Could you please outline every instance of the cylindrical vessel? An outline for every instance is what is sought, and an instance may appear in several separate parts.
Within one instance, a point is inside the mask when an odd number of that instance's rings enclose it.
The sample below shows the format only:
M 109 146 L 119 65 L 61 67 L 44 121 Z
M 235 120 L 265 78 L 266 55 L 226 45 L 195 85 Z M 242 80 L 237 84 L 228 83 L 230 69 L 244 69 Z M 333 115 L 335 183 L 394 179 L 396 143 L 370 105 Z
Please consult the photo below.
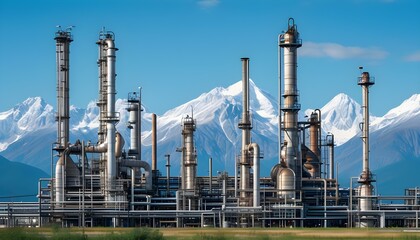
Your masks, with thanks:
M 184 179 L 183 179 L 185 186 L 185 190 L 195 190 L 196 168 L 197 163 L 196 160 L 196 155 L 195 151 L 193 133 L 195 130 L 195 123 L 192 117 L 187 116 L 183 121 L 183 132 L 182 130 L 184 145 L 184 160 L 183 158 L 184 166 Z
M 277 181 L 278 197 L 283 198 L 287 203 L 287 199 L 291 200 L 295 198 L 295 175 L 293 171 L 289 168 L 284 168 L 282 167 L 278 170 L 277 175 Z
M 259 145 L 255 143 L 251 143 L 249 146 L 249 152 L 250 150 L 253 154 L 253 207 L 257 207 L 260 206 L 260 152 Z
M 320 124 L 319 117 L 317 112 L 313 112 L 310 117 L 309 122 L 310 120 L 309 135 L 310 139 L 309 146 L 310 151 L 314 154 L 310 155 L 308 153 L 307 159 L 307 163 L 304 165 L 306 166 L 310 165 L 309 172 L 310 173 L 312 178 L 318 178 L 321 176 L 320 167 L 320 155 L 319 140 Z
M 130 156 L 134 156 L 137 158 L 136 159 L 140 160 L 139 153 L 139 143 L 140 145 L 139 136 L 140 132 L 139 125 L 140 127 L 139 120 L 139 104 L 138 99 L 132 98 L 129 97 L 128 102 L 129 102 L 129 106 L 126 111 L 129 111 L 129 120 L 128 120 L 130 131 L 130 147 L 129 152 L 128 152 Z
M 117 117 L 115 113 L 115 76 L 116 78 L 115 69 L 116 56 L 115 54 L 116 50 L 113 38 L 110 37 L 105 40 L 107 47 L 107 111 L 106 115 L 107 121 L 107 141 L 108 145 L 107 154 L 107 175 L 108 197 L 109 201 L 114 201 L 113 191 L 115 191 L 116 171 L 115 140 L 116 132 L 115 125 Z
M 242 64 L 242 87 L 243 101 L 242 118 L 238 125 L 238 127 L 242 130 L 242 135 L 241 158 L 239 163 L 240 167 L 240 200 L 239 204 L 242 206 L 250 206 L 250 191 L 251 193 L 250 184 L 250 162 L 248 154 L 248 146 L 250 142 L 250 131 L 252 127 L 251 124 L 249 112 L 249 58 L 241 58 Z

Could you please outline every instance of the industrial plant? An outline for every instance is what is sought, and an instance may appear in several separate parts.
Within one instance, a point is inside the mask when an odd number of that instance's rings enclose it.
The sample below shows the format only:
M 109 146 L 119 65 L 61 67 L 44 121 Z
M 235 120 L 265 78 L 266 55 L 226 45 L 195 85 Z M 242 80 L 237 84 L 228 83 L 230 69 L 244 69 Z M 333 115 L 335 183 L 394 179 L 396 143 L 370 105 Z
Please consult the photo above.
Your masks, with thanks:
M 72 31 L 59 29 L 55 34 L 56 50 L 57 138 L 51 149 L 52 169 L 50 178 L 40 179 L 38 185 L 38 201 L 29 203 L 16 202 L 0 203 L 0 224 L 8 227 L 19 226 L 46 226 L 54 224 L 64 227 L 78 226 L 83 227 L 193 227 L 239 228 L 262 227 L 378 227 L 418 227 L 420 196 L 417 187 L 406 189 L 404 196 L 379 196 L 375 190 L 375 174 L 369 170 L 369 90 L 375 83 L 374 77 L 361 69 L 359 78 L 355 80 L 355 85 L 361 85 L 363 104 L 363 122 L 361 123 L 363 150 L 360 154 L 363 164 L 356 182 L 350 179 L 350 188 L 340 188 L 334 161 L 334 134 L 322 135 L 321 110 L 315 109 L 305 121 L 298 119 L 298 114 L 301 109 L 297 66 L 298 62 L 298 50 L 303 45 L 294 19 L 290 18 L 284 33 L 278 35 L 279 64 L 278 135 L 278 161 L 271 169 L 270 176 L 261 176 L 260 162 L 264 157 L 258 142 L 252 140 L 252 118 L 249 89 L 250 58 L 241 58 L 242 70 L 242 111 L 237 126 L 241 133 L 241 151 L 236 153 L 234 174 L 230 175 L 222 169 L 213 169 L 212 159 L 198 159 L 195 141 L 196 129 L 201 127 L 194 118 L 194 111 L 186 112 L 180 123 L 179 134 L 182 144 L 176 150 L 181 156 L 179 176 L 171 176 L 170 154 L 166 155 L 166 169 L 157 169 L 157 116 L 152 114 L 152 156 L 142 155 L 141 130 L 142 106 L 140 89 L 133 85 L 135 91 L 128 93 L 126 109 L 129 115 L 127 126 L 130 133 L 130 139 L 124 139 L 115 126 L 120 120 L 120 113 L 116 111 L 115 99 L 118 86 L 116 64 L 118 50 L 113 32 L 102 30 L 96 43 L 98 47 L 98 91 L 99 125 L 96 140 L 81 139 L 72 143 L 69 136 L 70 102 L 69 86 L 70 82 L 70 46 L 73 40 Z M 197 172 L 198 163 L 201 168 L 208 166 L 208 176 L 199 176 Z M 129 149 L 123 148 L 127 141 Z

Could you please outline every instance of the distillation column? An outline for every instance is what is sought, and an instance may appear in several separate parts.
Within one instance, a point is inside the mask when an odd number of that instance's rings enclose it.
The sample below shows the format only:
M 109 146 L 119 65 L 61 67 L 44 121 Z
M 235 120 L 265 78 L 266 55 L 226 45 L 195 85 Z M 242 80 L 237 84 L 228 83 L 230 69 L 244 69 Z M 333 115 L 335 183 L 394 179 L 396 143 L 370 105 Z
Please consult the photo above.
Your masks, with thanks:
M 251 167 L 250 159 L 248 155 L 248 147 L 250 143 L 250 132 L 252 128 L 249 112 L 249 58 L 241 58 L 242 64 L 242 83 L 243 103 L 242 118 L 237 126 L 242 130 L 242 139 L 241 156 L 239 164 L 240 166 L 240 186 L 239 190 L 240 192 L 240 198 L 239 202 L 240 206 L 251 206 L 250 189 L 250 165 Z
M 363 72 L 361 76 L 358 79 L 358 85 L 362 85 L 362 95 L 363 101 L 362 105 L 363 113 L 362 132 L 363 150 L 363 169 L 358 181 L 360 184 L 359 190 L 360 196 L 359 201 L 360 211 L 367 211 L 372 210 L 372 201 L 371 197 L 373 188 L 371 183 L 374 182 L 372 175 L 369 168 L 369 87 L 374 85 L 374 79 L 370 77 L 369 72 Z M 360 221 L 360 227 L 373 227 L 373 221 L 366 216 L 363 216 Z
M 284 115 L 283 119 L 284 123 L 283 132 L 284 130 L 285 164 L 295 173 L 295 190 L 300 190 L 302 185 L 301 181 L 302 175 L 301 145 L 299 140 L 298 119 L 298 113 L 300 109 L 299 98 L 299 94 L 297 88 L 297 49 L 302 46 L 301 40 L 295 24 L 293 18 L 289 18 L 288 27 L 288 31 L 280 36 L 280 47 L 284 49 L 284 94 L 283 92 L 284 103 L 281 110 L 283 111 Z
M 116 138 L 116 131 L 115 124 L 118 122 L 119 118 L 115 111 L 115 97 L 116 93 L 115 86 L 115 80 L 116 76 L 115 69 L 116 56 L 115 53 L 118 49 L 115 46 L 114 40 L 114 36 L 111 32 L 107 32 L 104 39 L 106 46 L 107 76 L 106 75 L 107 101 L 106 113 L 104 117 L 106 124 L 106 133 L 107 151 L 106 160 L 107 164 L 106 166 L 107 170 L 106 174 L 107 200 L 110 201 L 114 201 L 116 193 L 116 163 L 116 150 L 115 146 Z
M 59 30 L 55 33 L 56 47 L 57 82 L 57 113 L 56 117 L 57 125 L 57 146 L 53 149 L 59 152 L 59 158 L 56 164 L 55 173 L 55 180 L 54 189 L 56 206 L 60 208 L 65 200 L 66 188 L 71 185 L 68 184 L 69 181 L 73 185 L 78 185 L 79 183 L 80 173 L 77 167 L 71 159 L 66 150 L 69 143 L 69 110 L 70 106 L 69 101 L 69 54 L 70 42 L 72 42 L 71 27 L 65 30 L 67 31 Z
M 196 210 L 198 206 L 197 198 L 196 193 L 196 177 L 197 157 L 195 148 L 194 143 L 194 132 L 196 129 L 195 121 L 194 118 L 187 115 L 182 121 L 182 128 L 183 126 L 182 134 L 183 138 L 182 153 L 182 163 L 181 168 L 182 186 L 181 186 L 183 193 L 183 210 Z
M 72 36 L 70 31 L 64 31 L 60 29 L 55 33 L 56 47 L 57 83 L 57 113 L 56 117 L 57 125 L 57 142 L 59 145 L 59 147 L 63 149 L 67 147 L 69 142 L 69 105 L 69 63 L 70 43 L 73 41 Z

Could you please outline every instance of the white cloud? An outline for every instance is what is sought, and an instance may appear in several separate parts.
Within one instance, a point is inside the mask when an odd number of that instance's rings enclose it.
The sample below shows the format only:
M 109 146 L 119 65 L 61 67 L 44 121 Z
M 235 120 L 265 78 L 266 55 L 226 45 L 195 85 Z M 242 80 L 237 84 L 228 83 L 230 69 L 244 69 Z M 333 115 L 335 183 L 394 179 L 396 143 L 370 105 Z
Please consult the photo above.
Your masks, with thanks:
M 366 48 L 354 46 L 345 46 L 335 43 L 322 43 L 308 42 L 304 42 L 302 46 L 301 51 L 299 52 L 301 56 L 320 57 L 328 57 L 336 59 L 364 58 L 365 59 L 381 59 L 385 58 L 389 53 L 378 48 Z
M 221 2 L 218 0 L 199 0 L 198 3 L 198 5 L 204 8 L 211 8 L 216 6 Z
M 417 51 L 409 55 L 404 58 L 407 61 L 416 62 L 420 61 L 420 51 Z

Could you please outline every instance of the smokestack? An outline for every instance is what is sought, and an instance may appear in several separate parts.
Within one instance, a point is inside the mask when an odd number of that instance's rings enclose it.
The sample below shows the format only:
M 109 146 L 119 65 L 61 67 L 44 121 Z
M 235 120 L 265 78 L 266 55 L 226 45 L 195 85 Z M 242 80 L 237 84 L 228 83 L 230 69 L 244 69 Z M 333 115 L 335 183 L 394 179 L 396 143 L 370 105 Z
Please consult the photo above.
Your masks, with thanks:
M 157 130 L 156 114 L 153 113 L 152 116 L 152 171 L 156 171 L 157 169 L 157 133 L 156 128 Z

